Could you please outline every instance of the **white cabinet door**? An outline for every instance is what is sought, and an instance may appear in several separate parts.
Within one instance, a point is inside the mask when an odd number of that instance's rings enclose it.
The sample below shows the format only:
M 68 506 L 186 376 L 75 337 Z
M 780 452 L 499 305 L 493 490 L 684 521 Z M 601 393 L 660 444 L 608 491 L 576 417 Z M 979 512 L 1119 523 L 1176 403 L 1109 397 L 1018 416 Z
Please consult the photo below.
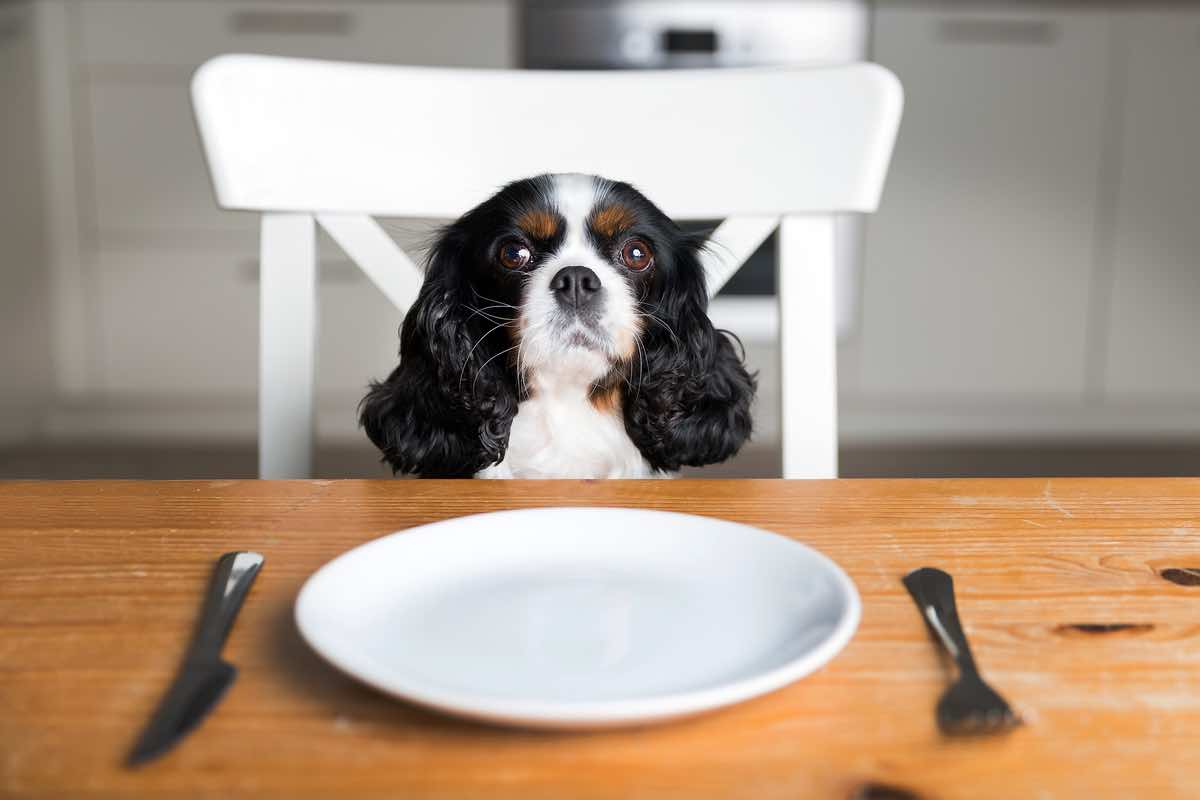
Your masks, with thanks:
M 1200 11 L 1181 9 L 1119 16 L 1116 43 L 1125 62 L 1116 220 L 1108 344 L 1105 362 L 1105 388 L 1108 399 L 1174 400 L 1195 403 L 1200 392 Z
M 320 284 L 318 317 L 317 392 L 344 405 L 347 413 L 353 416 L 358 401 L 366 392 L 368 381 L 385 379 L 399 361 L 399 329 L 404 313 L 392 305 L 355 265 L 349 262 L 341 262 L 343 274 L 334 280 L 326 263 L 321 265 L 326 277 Z
M 257 376 L 258 312 L 257 283 L 238 257 L 225 253 L 141 249 L 104 251 L 98 258 L 96 306 L 92 311 L 99 334 L 91 342 L 107 394 L 115 398 L 166 399 L 189 398 L 196 401 L 253 396 Z
M 105 392 L 113 398 L 219 400 L 245 401 L 254 397 L 257 388 L 259 287 L 256 257 L 234 253 L 141 249 L 133 251 L 107 250 L 100 256 L 97 306 L 93 309 L 100 334 L 91 344 L 105 380 Z M 344 407 L 351 416 L 370 379 L 385 377 L 398 361 L 398 330 L 403 314 L 382 295 L 359 268 L 331 247 L 323 247 L 319 267 L 317 392 L 324 400 Z
M 188 88 L 193 69 L 209 57 L 225 52 L 249 52 L 427 65 L 505 67 L 515 61 L 510 5 L 497 0 L 447 2 L 340 3 L 334 2 L 210 2 L 198 0 L 89 0 L 79 5 L 87 92 L 81 93 L 85 123 L 78 140 L 90 184 L 84 184 L 84 218 L 93 225 L 101 243 L 125 246 L 132 240 L 149 239 L 157 245 L 172 238 L 183 246 L 205 243 L 213 233 L 224 232 L 241 241 L 258 224 L 253 217 L 218 211 L 197 134 Z
M 862 340 L 858 344 L 859 391 L 872 402 L 909 401 L 926 407 L 962 405 L 997 397 L 1061 400 L 1080 397 L 1084 386 L 1087 311 L 1092 278 L 1109 26 L 1106 12 L 1026 9 L 1001 11 L 884 7 L 875 12 L 874 59 L 895 71 L 904 85 L 907 105 L 880 211 L 869 219 L 866 243 Z
M 258 285 L 256 275 L 258 215 L 218 210 L 196 132 L 187 87 L 193 69 L 203 60 L 220 52 L 243 51 L 416 64 L 503 67 L 515 61 L 511 3 L 498 0 L 355 2 L 318 1 L 88 0 L 74 3 L 80 48 L 76 143 L 80 159 L 82 226 L 89 235 L 89 338 L 78 343 L 97 367 L 96 389 L 114 398 L 175 402 L 179 398 L 231 398 L 242 404 L 253 399 L 257 385 Z M 350 415 L 369 378 L 384 377 L 395 363 L 400 315 L 333 244 L 322 238 L 317 392 Z M 405 247 L 429 234 L 428 223 L 408 221 L 390 226 Z
M 247 52 L 288 56 L 409 64 L 502 67 L 514 64 L 513 4 L 507 0 L 392 0 L 388 2 L 349 2 L 345 0 L 225 0 L 78 0 L 81 16 L 82 61 L 102 74 L 129 75 L 134 67 L 151 67 L 145 74 L 183 77 L 199 63 L 222 52 Z
M 229 245 L 232 241 L 253 244 L 258 215 L 225 211 L 218 208 L 201 147 L 185 82 L 104 81 L 93 84 L 89 93 L 91 145 L 83 154 L 90 166 L 91 183 L 83 183 L 85 216 L 95 227 L 100 245 L 128 246 L 132 241 L 150 241 L 156 244 L 177 243 L 182 246 Z

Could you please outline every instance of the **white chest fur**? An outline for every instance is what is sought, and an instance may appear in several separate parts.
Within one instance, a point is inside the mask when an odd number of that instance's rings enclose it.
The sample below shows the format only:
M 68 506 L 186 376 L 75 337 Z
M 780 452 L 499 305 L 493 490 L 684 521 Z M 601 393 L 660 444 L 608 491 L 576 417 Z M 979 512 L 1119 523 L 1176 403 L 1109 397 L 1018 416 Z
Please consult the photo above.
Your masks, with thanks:
M 662 477 L 644 459 L 627 434 L 621 417 L 615 411 L 598 409 L 590 400 L 587 389 L 575 382 L 553 382 L 542 380 L 536 388 L 533 397 L 521 403 L 512 424 L 505 460 L 478 473 L 479 478 L 637 478 Z

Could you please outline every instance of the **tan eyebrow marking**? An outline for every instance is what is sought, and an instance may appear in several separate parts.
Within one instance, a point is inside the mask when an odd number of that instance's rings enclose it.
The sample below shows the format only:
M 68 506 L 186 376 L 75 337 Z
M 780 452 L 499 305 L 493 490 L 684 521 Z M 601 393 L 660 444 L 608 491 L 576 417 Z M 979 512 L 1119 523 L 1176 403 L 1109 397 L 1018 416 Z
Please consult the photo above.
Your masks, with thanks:
M 592 216 L 591 223 L 596 232 L 606 237 L 613 237 L 619 232 L 632 226 L 636 219 L 633 211 L 627 207 L 619 204 L 614 204 L 598 210 Z
M 546 240 L 553 238 L 558 231 L 560 223 L 559 217 L 550 211 L 542 209 L 537 209 L 524 212 L 516 220 L 516 225 L 533 238 L 537 239 Z

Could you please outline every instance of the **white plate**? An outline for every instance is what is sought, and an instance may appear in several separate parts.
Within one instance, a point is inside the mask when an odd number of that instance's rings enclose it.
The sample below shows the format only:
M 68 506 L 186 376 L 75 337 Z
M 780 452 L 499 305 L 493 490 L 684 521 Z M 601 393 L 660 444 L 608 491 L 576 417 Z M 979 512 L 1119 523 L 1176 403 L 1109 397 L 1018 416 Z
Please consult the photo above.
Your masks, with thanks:
M 851 639 L 860 618 L 860 601 L 851 580 L 830 560 L 811 548 L 775 534 L 727 521 L 674 513 L 608 508 L 554 508 L 500 512 L 457 518 L 389 535 L 351 550 L 324 566 L 307 581 L 297 600 L 296 619 L 304 639 L 332 664 L 379 690 L 446 712 L 500 723 L 534 727 L 587 728 L 659 721 L 725 706 L 777 689 L 823 666 Z

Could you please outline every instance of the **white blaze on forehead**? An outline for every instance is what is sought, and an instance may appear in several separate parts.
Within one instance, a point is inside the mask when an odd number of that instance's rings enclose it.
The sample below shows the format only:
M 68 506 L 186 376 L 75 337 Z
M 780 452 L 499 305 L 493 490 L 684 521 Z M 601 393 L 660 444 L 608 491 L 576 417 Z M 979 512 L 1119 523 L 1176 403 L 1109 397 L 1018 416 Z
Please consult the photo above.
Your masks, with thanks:
M 607 374 L 615 362 L 628 359 L 633 352 L 640 325 L 634 295 L 622 266 L 612 263 L 612 254 L 599 252 L 588 234 L 588 221 L 598 202 L 604 201 L 604 186 L 591 176 L 578 174 L 552 175 L 550 191 L 553 208 L 564 220 L 563 240 L 530 275 L 524 287 L 520 327 L 522 340 L 520 350 L 521 363 L 530 373 L 531 383 L 551 382 L 561 378 L 584 387 Z M 565 318 L 550 287 L 553 278 L 562 268 L 580 265 L 592 269 L 602 285 L 596 328 L 604 340 L 603 346 L 589 349 L 572 344 L 573 333 L 584 330 L 584 323 Z
M 565 220 L 566 228 L 564 240 L 557 254 L 565 257 L 577 252 L 582 258 L 588 255 L 597 256 L 588 240 L 587 231 L 587 221 L 595 206 L 598 192 L 596 182 L 592 176 L 577 174 L 563 174 L 553 176 L 553 199 L 556 207 Z

